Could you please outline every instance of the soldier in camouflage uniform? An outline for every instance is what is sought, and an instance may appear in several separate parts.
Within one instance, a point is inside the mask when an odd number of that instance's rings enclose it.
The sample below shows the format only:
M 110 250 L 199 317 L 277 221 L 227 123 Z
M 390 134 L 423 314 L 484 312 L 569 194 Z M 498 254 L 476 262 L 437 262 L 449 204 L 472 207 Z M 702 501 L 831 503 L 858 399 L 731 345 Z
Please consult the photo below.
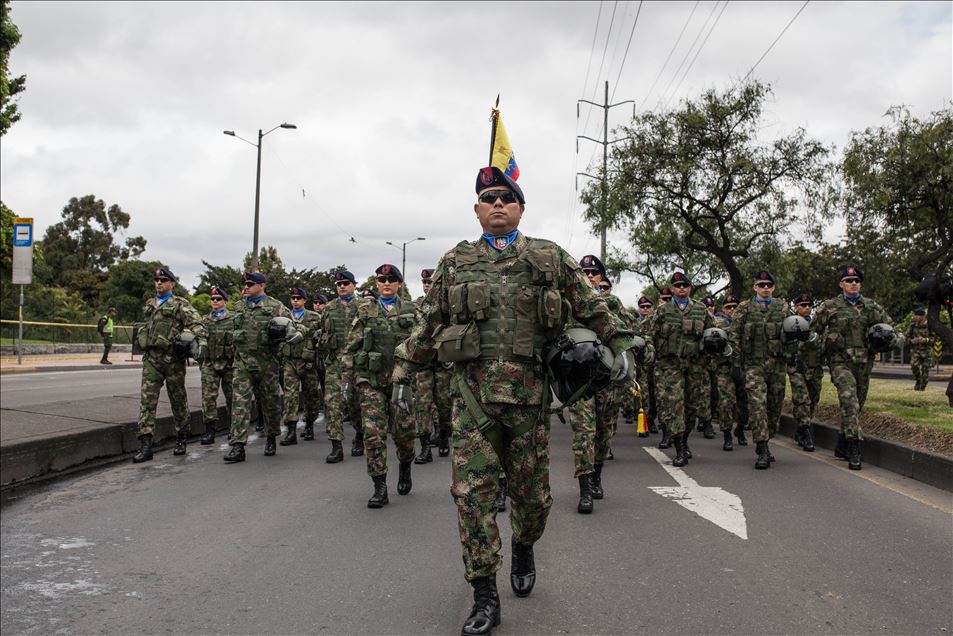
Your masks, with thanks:
M 799 342 L 794 350 L 790 353 L 787 363 L 787 370 L 791 388 L 791 396 L 793 416 L 797 424 L 794 441 L 807 452 L 813 452 L 815 449 L 811 422 L 819 400 L 823 375 L 823 368 L 820 355 L 820 340 L 816 339 L 812 341 Z M 803 292 L 794 299 L 795 314 L 811 323 L 814 301 L 810 294 Z
M 279 443 L 284 446 L 297 444 L 297 426 L 299 411 L 303 408 L 305 416 L 305 428 L 303 434 L 303 440 L 314 440 L 314 422 L 319 416 L 319 401 L 318 396 L 320 392 L 314 337 L 320 326 L 320 315 L 304 307 L 310 297 L 307 291 L 299 287 L 293 287 L 290 294 L 291 310 L 292 318 L 301 328 L 304 337 L 297 342 L 282 346 L 283 370 L 282 376 L 283 388 L 283 410 L 286 433 Z
M 420 441 L 421 449 L 414 462 L 420 464 L 432 462 L 431 439 L 435 429 L 434 424 L 438 422 L 439 436 L 439 452 L 442 457 L 449 455 L 449 437 L 450 431 L 439 426 L 440 421 L 437 404 L 438 399 L 436 381 L 436 372 L 444 365 L 436 363 L 430 367 L 417 372 L 414 382 L 415 414 L 417 429 L 417 435 Z M 414 301 L 418 308 L 432 287 L 432 279 L 433 269 L 423 269 L 421 273 L 424 295 Z
M 352 374 L 344 369 L 343 357 L 348 329 L 356 314 L 358 305 L 365 301 L 354 292 L 356 288 L 354 275 L 350 271 L 342 270 L 334 273 L 333 277 L 338 296 L 327 306 L 322 315 L 321 334 L 318 343 L 319 355 L 323 357 L 326 370 L 325 392 L 326 396 L 326 431 L 333 448 L 326 458 L 326 463 L 337 463 L 343 460 L 344 421 L 349 420 L 355 431 L 351 452 L 351 456 L 360 456 L 364 453 L 361 409 Z
M 676 450 L 673 466 L 684 466 L 692 456 L 687 441 L 698 413 L 708 398 L 703 393 L 703 385 L 707 380 L 707 374 L 700 351 L 699 343 L 704 330 L 713 326 L 713 320 L 703 304 L 690 298 L 692 281 L 683 272 L 674 272 L 670 280 L 674 296 L 671 302 L 659 305 L 652 326 L 652 339 L 656 352 L 655 364 L 658 390 L 660 398 L 660 420 L 667 429 Z
M 914 391 L 924 391 L 928 385 L 930 369 L 933 365 L 933 336 L 927 323 L 925 310 L 921 307 L 916 307 L 913 311 L 914 317 L 907 329 L 905 335 L 911 346 L 911 367 L 915 381 Z
M 715 435 L 712 424 L 713 415 L 717 412 L 718 393 L 717 388 L 717 379 L 715 373 L 715 367 L 719 364 L 718 356 L 703 355 L 703 364 L 707 378 L 702 384 L 702 403 L 698 413 L 697 431 L 702 432 L 705 439 L 714 439 Z M 706 296 L 700 300 L 714 321 L 716 310 L 715 299 L 711 296 Z
M 822 303 L 818 309 L 811 327 L 820 337 L 823 357 L 828 363 L 832 382 L 837 390 L 841 413 L 841 430 L 834 456 L 848 460 L 849 469 L 862 470 L 861 442 L 863 438 L 859 422 L 859 416 L 866 398 L 874 356 L 869 352 L 866 333 L 870 327 L 879 323 L 893 324 L 891 318 L 879 304 L 862 296 L 863 271 L 855 266 L 848 266 L 842 271 L 839 285 L 843 293 Z M 898 346 L 902 337 L 897 337 Z
M 715 379 L 715 385 L 714 389 L 717 393 L 717 410 L 720 430 L 723 436 L 723 451 L 733 451 L 732 429 L 737 419 L 736 386 L 732 372 L 733 363 L 730 357 L 722 356 L 713 356 L 711 363 Z M 713 317 L 713 326 L 729 332 L 733 313 L 738 304 L 737 298 L 732 295 L 728 295 L 723 303 L 721 311 L 715 313 Z M 748 444 L 739 425 L 739 445 L 744 438 L 744 445 Z
M 319 415 L 317 419 L 326 418 L 325 394 L 326 376 L 326 366 L 323 355 L 316 351 L 316 365 L 319 387 L 317 397 Z M 322 315 L 328 303 L 328 297 L 322 294 L 316 293 L 312 296 L 312 309 L 319 317 L 319 330 Z M 312 426 L 310 437 L 306 436 L 303 438 L 310 441 L 314 439 Z
M 752 426 L 752 435 L 757 451 L 756 469 L 767 469 L 774 459 L 767 443 L 774 437 L 778 430 L 786 385 L 786 367 L 781 325 L 784 319 L 790 315 L 790 308 L 785 300 L 773 297 L 775 282 L 769 271 L 761 270 L 755 274 L 753 287 L 755 297 L 741 304 L 734 313 L 729 332 L 733 363 L 742 366 L 748 397 L 748 413 Z
M 646 414 L 648 433 L 655 434 L 659 432 L 657 424 L 658 419 L 657 412 L 657 400 L 655 370 L 654 360 L 649 364 L 642 365 L 639 370 L 638 380 L 642 388 L 644 395 L 640 403 L 641 407 L 646 409 Z M 652 323 L 655 313 L 655 304 L 649 297 L 642 295 L 637 302 L 639 314 L 638 323 L 640 332 L 644 334 L 650 334 L 652 330 Z
M 259 406 L 265 421 L 264 425 L 266 437 L 265 456 L 276 455 L 276 438 L 280 433 L 282 410 L 282 394 L 279 379 L 281 364 L 279 353 L 281 343 L 273 341 L 269 336 L 268 322 L 275 317 L 292 318 L 289 309 L 278 300 L 266 294 L 267 276 L 257 271 L 243 273 L 242 301 L 237 306 L 234 318 L 235 368 L 233 378 L 233 407 L 231 429 L 230 449 L 223 459 L 228 463 L 245 462 L 245 446 L 248 440 L 248 429 L 251 419 L 251 409 L 253 397 Z
M 511 586 L 519 597 L 530 595 L 536 580 L 533 545 L 542 536 L 552 500 L 549 483 L 549 419 L 546 413 L 550 394 L 542 362 L 546 342 L 561 333 L 569 317 L 591 329 L 617 354 L 612 378 L 622 381 L 634 366 L 629 333 L 581 273 L 575 260 L 551 241 L 526 237 L 517 230 L 526 199 L 512 178 L 494 167 L 480 170 L 476 182 L 478 201 L 473 207 L 485 234 L 475 241 L 463 241 L 443 256 L 433 276 L 433 288 L 421 307 L 422 320 L 399 350 L 393 378 L 398 388 L 409 383 L 416 369 L 432 363 L 433 357 L 454 363 L 456 389 L 453 410 L 453 496 L 457 507 L 466 578 L 474 588 L 474 605 L 462 631 L 469 635 L 489 635 L 500 620 L 496 573 L 501 564 L 501 541 L 495 517 L 500 469 L 505 470 L 511 501 L 512 551 Z
M 414 457 L 414 439 L 416 430 L 410 403 L 405 404 L 406 410 L 391 402 L 391 375 L 393 370 L 395 349 L 409 334 L 416 321 L 417 306 L 411 301 L 400 298 L 398 292 L 404 281 L 401 271 L 392 264 L 383 264 L 375 270 L 379 299 L 375 302 L 367 302 L 360 305 L 348 331 L 345 349 L 344 364 L 346 370 L 353 372 L 361 402 L 367 470 L 374 484 L 374 492 L 367 504 L 369 508 L 380 508 L 389 503 L 386 481 L 387 475 L 387 454 L 386 443 L 388 432 L 393 436 L 399 463 L 397 490 L 399 495 L 408 495 L 412 488 L 411 467 Z
M 203 445 L 214 444 L 218 410 L 217 403 L 220 386 L 225 398 L 227 411 L 231 420 L 232 404 L 232 389 L 234 352 L 232 315 L 226 307 L 228 292 L 219 286 L 212 286 L 210 290 L 211 310 L 203 321 L 207 332 L 208 353 L 201 366 L 202 406 L 205 425 L 205 433 L 199 442 Z
M 153 459 L 152 443 L 160 388 L 165 384 L 172 409 L 177 437 L 173 455 L 184 455 L 186 451 L 186 442 L 189 432 L 189 411 L 185 386 L 186 357 L 173 352 L 175 343 L 184 331 L 190 331 L 198 338 L 200 347 L 204 350 L 206 333 L 199 314 L 188 301 L 172 294 L 177 279 L 168 268 L 160 267 L 155 270 L 154 282 L 156 295 L 146 303 L 144 322 L 140 324 L 137 334 L 138 345 L 143 351 L 143 365 L 141 385 L 141 406 L 138 421 L 138 437 L 141 445 L 132 460 L 135 464 Z

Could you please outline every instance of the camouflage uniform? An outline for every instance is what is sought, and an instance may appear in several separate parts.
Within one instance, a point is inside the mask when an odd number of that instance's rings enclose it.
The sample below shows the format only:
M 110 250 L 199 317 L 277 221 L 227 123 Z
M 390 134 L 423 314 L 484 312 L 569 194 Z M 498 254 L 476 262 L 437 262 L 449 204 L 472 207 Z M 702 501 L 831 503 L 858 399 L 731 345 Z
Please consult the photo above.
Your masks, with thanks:
M 818 333 L 821 339 L 822 355 L 829 365 L 832 382 L 837 390 L 841 413 L 841 431 L 847 440 L 863 440 L 862 432 L 859 423 L 859 414 L 865 402 L 874 358 L 867 348 L 866 335 L 868 328 L 878 323 L 892 324 L 892 320 L 879 304 L 862 296 L 855 302 L 849 301 L 841 295 L 824 302 L 819 308 L 812 323 L 812 330 Z
M 281 350 L 283 361 L 283 372 L 282 377 L 284 398 L 283 402 L 284 420 L 290 427 L 296 427 L 301 406 L 304 406 L 305 420 L 309 425 L 317 419 L 320 405 L 318 396 L 320 391 L 314 345 L 312 336 L 320 323 L 320 316 L 314 311 L 303 309 L 298 316 L 291 310 L 292 319 L 302 328 L 304 337 L 295 343 L 282 345 Z
M 164 382 L 171 403 L 176 433 L 188 434 L 190 430 L 189 421 L 189 411 L 185 386 L 186 358 L 173 354 L 173 344 L 183 331 L 191 331 L 203 344 L 206 335 L 201 316 L 186 299 L 175 296 L 170 296 L 162 302 L 153 297 L 146 303 L 144 322 L 140 323 L 137 335 L 138 345 L 143 351 L 143 365 L 141 385 L 141 404 L 138 422 L 138 433 L 140 437 L 153 434 L 156 423 L 156 414 L 160 390 Z
M 418 437 L 432 435 L 434 423 L 440 431 L 449 435 L 451 427 L 451 407 L 450 384 L 452 377 L 452 365 L 435 362 L 431 367 L 420 370 L 415 374 L 414 387 L 415 417 Z M 420 308 L 425 296 L 421 296 L 415 302 L 416 306 Z
M 789 356 L 787 363 L 787 371 L 791 387 L 791 397 L 793 416 L 799 428 L 809 426 L 815 412 L 819 400 L 823 375 L 823 369 L 820 353 L 820 340 L 812 342 L 799 342 L 795 352 Z
M 549 418 L 544 415 L 550 393 L 541 361 L 545 343 L 562 331 L 567 319 L 565 307 L 569 308 L 573 317 L 619 349 L 617 354 L 628 346 L 628 331 L 594 292 L 575 260 L 554 243 L 517 233 L 515 239 L 500 252 L 482 239 L 460 243 L 442 258 L 433 276 L 433 288 L 421 308 L 422 320 L 399 350 L 395 378 L 410 378 L 414 369 L 431 363 L 439 345 L 442 358 L 459 344 L 474 356 L 454 363 L 456 394 L 453 404 L 453 484 L 451 489 L 457 508 L 466 578 L 470 581 L 493 575 L 500 568 L 500 536 L 495 517 L 501 467 L 505 472 L 512 504 L 510 513 L 514 543 L 531 546 L 542 536 L 552 500 L 549 483 Z M 478 345 L 467 336 L 477 333 Z
M 929 381 L 929 373 L 933 363 L 933 338 L 927 322 L 920 324 L 914 320 L 908 327 L 905 334 L 908 341 L 911 345 L 911 367 L 915 381 L 915 390 L 924 390 Z
M 282 415 L 282 393 L 279 379 L 281 364 L 279 356 L 279 344 L 271 344 L 268 335 L 268 322 L 274 317 L 292 318 L 289 309 L 277 299 L 264 295 L 256 304 L 246 298 L 239 301 L 234 316 L 234 342 L 236 351 L 233 381 L 233 408 L 231 430 L 231 444 L 246 444 L 248 440 L 248 429 L 252 414 L 252 405 L 257 401 L 265 420 L 265 434 L 270 437 L 279 435 Z
M 212 312 L 205 317 L 204 322 L 208 335 L 208 351 L 206 359 L 201 363 L 201 376 L 203 419 L 207 423 L 214 423 L 217 419 L 218 411 L 217 402 L 220 385 L 225 397 L 227 410 L 231 416 L 233 395 L 232 390 L 234 357 L 233 326 L 233 316 L 227 309 L 223 309 L 221 314 L 217 316 Z
M 658 420 L 655 363 L 654 359 L 650 365 L 640 365 L 637 377 L 642 390 L 642 397 L 639 402 L 639 407 L 644 409 L 649 427 L 653 432 L 657 432 L 654 428 Z M 652 332 L 654 316 L 639 317 L 638 322 L 639 328 L 644 337 L 648 337 Z
M 781 335 L 781 323 L 790 313 L 788 302 L 775 296 L 765 307 L 754 298 L 740 304 L 733 315 L 729 333 L 733 361 L 742 366 L 748 398 L 748 415 L 752 428 L 752 437 L 755 442 L 765 442 L 774 437 L 778 430 L 786 385 L 786 368 Z
M 594 473 L 596 423 L 594 398 L 578 401 L 570 407 L 570 418 L 569 422 L 572 432 L 572 448 L 574 460 L 574 478 Z
M 360 395 L 362 412 L 364 441 L 368 474 L 373 477 L 387 474 L 386 439 L 389 431 L 393 437 L 399 462 L 404 465 L 414 459 L 415 422 L 413 416 L 404 412 L 391 402 L 391 376 L 394 365 L 394 353 L 396 346 L 406 338 L 415 322 L 416 307 L 412 301 L 404 301 L 398 297 L 389 310 L 379 301 L 363 303 L 358 307 L 347 336 L 344 360 L 345 369 L 354 373 Z
M 325 379 L 326 407 L 326 430 L 329 440 L 340 441 L 344 439 L 343 422 L 348 418 L 356 433 L 362 433 L 362 422 L 360 398 L 351 372 L 345 370 L 342 358 L 346 342 L 347 332 L 359 305 L 365 301 L 355 293 L 351 301 L 345 302 L 338 298 L 330 300 L 321 316 L 321 326 L 322 332 L 318 343 L 319 353 L 325 360 L 326 375 Z M 345 384 L 351 384 L 351 391 L 347 401 L 343 400 L 342 389 Z
M 736 383 L 735 379 L 736 375 L 732 373 L 732 358 L 725 356 L 712 357 L 711 363 L 715 379 L 715 389 L 717 393 L 718 417 L 720 432 L 732 431 L 738 419 L 737 383 L 743 386 L 743 382 Z M 714 317 L 714 326 L 729 333 L 732 322 L 732 318 L 722 313 L 717 313 Z

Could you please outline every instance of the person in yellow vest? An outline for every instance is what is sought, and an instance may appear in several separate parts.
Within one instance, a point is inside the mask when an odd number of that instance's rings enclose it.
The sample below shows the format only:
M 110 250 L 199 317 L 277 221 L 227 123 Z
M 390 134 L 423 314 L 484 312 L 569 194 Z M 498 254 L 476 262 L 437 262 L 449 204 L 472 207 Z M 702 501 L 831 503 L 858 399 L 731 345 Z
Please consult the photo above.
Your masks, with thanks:
M 100 319 L 97 325 L 97 329 L 103 340 L 104 351 L 100 363 L 106 365 L 112 364 L 108 359 L 108 354 L 112 347 L 114 326 L 113 319 L 116 315 L 117 311 L 115 307 L 111 307 Z

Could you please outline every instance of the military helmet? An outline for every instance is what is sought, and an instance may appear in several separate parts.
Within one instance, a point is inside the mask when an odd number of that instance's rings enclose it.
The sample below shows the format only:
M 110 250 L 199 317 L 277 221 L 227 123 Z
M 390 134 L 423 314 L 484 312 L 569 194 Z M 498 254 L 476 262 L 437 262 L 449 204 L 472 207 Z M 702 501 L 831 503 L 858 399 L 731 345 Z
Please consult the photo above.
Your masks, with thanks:
M 699 345 L 700 350 L 704 353 L 715 355 L 730 355 L 732 351 L 728 339 L 727 333 L 721 328 L 713 327 L 704 330 Z
M 877 323 L 870 327 L 867 332 L 867 338 L 868 346 L 872 352 L 877 353 L 887 351 L 893 346 L 896 336 L 894 328 L 890 325 L 886 323 Z
M 550 343 L 545 356 L 545 363 L 551 387 L 555 396 L 563 406 L 568 406 L 580 399 L 588 399 L 611 383 L 611 370 L 615 359 L 610 348 L 602 343 L 594 332 L 584 328 L 576 327 L 567 329 L 556 339 Z
M 810 324 L 804 317 L 793 315 L 784 319 L 782 323 L 782 337 L 786 343 L 797 341 L 807 341 L 811 340 Z
M 295 329 L 292 320 L 286 317 L 279 316 L 274 317 L 269 320 L 267 329 L 269 342 L 276 344 L 285 341 Z
M 191 357 L 195 358 L 199 345 L 198 340 L 194 334 L 190 332 L 184 331 L 173 342 L 173 354 L 181 358 Z

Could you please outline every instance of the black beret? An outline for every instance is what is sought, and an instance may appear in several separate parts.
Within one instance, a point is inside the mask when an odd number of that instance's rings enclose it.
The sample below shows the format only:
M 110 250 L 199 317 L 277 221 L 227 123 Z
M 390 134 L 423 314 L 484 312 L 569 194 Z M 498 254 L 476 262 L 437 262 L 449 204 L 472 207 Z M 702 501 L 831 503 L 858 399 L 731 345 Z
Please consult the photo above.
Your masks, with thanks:
M 310 295 L 307 291 L 302 288 L 298 287 L 292 287 L 290 291 L 290 296 L 299 296 L 305 299 L 309 299 Z
M 740 303 L 738 297 L 732 294 L 727 295 L 722 304 L 723 307 L 736 306 Z
M 761 270 L 754 274 L 753 279 L 756 282 L 763 282 L 761 281 L 769 282 L 773 284 L 776 283 L 771 273 L 766 270 Z
M 257 271 L 247 272 L 243 273 L 243 281 L 249 281 L 261 284 L 266 284 L 268 280 L 266 276 L 262 273 Z
M 421 272 L 421 278 L 423 281 L 427 281 L 431 280 L 435 269 L 423 269 Z
M 603 275 L 603 280 L 598 283 L 599 287 L 603 287 L 607 285 L 610 290 L 613 286 L 611 281 L 608 277 L 604 276 Z
M 648 306 L 654 306 L 654 302 L 648 297 L 643 295 L 638 299 L 637 303 L 639 307 Z
M 864 278 L 862 270 L 855 266 L 852 265 L 845 267 L 841 274 L 841 281 L 845 278 L 854 277 L 858 278 L 860 282 L 863 282 Z
M 670 288 L 668 287 L 664 287 L 660 289 L 660 298 L 668 296 L 668 297 L 672 297 L 672 292 Z
M 349 281 L 356 284 L 356 280 L 354 276 L 350 271 L 344 270 L 340 270 L 334 274 L 334 282 Z
M 600 259 L 594 255 L 585 255 L 579 262 L 580 267 L 584 269 L 598 269 L 604 278 L 607 278 L 606 269 Z
M 714 298 L 710 296 L 705 296 L 707 297 L 702 298 L 702 303 L 707 307 L 715 307 L 715 303 Z
M 918 307 L 913 308 L 913 313 L 918 316 L 922 316 L 927 314 L 923 307 Z
M 312 296 L 312 302 L 319 304 L 328 304 L 328 298 L 322 294 L 317 293 Z
M 496 167 L 481 168 L 477 176 L 475 190 L 477 194 L 485 190 L 495 186 L 507 186 L 515 193 L 520 203 L 525 204 L 525 198 L 521 189 L 513 179 L 507 176 Z
M 692 285 L 691 281 L 685 273 L 681 272 L 674 272 L 671 277 L 671 282 L 674 286 L 675 283 L 684 283 L 690 286 Z
M 402 274 L 399 269 L 395 266 L 391 264 L 384 264 L 375 269 L 375 274 L 379 276 L 396 276 L 402 283 L 404 279 Z
M 793 303 L 796 305 L 804 303 L 809 303 L 813 305 L 814 301 L 811 295 L 807 292 L 803 292 L 794 298 Z
M 155 278 L 163 277 L 167 278 L 174 282 L 178 282 L 177 278 L 171 270 L 165 267 L 158 267 L 155 271 Z
M 228 293 L 222 288 L 218 286 L 211 286 L 210 291 L 210 296 L 221 296 L 226 302 L 229 298 Z
M 378 298 L 377 293 L 372 290 L 368 289 L 366 289 L 360 294 L 365 298 Z

